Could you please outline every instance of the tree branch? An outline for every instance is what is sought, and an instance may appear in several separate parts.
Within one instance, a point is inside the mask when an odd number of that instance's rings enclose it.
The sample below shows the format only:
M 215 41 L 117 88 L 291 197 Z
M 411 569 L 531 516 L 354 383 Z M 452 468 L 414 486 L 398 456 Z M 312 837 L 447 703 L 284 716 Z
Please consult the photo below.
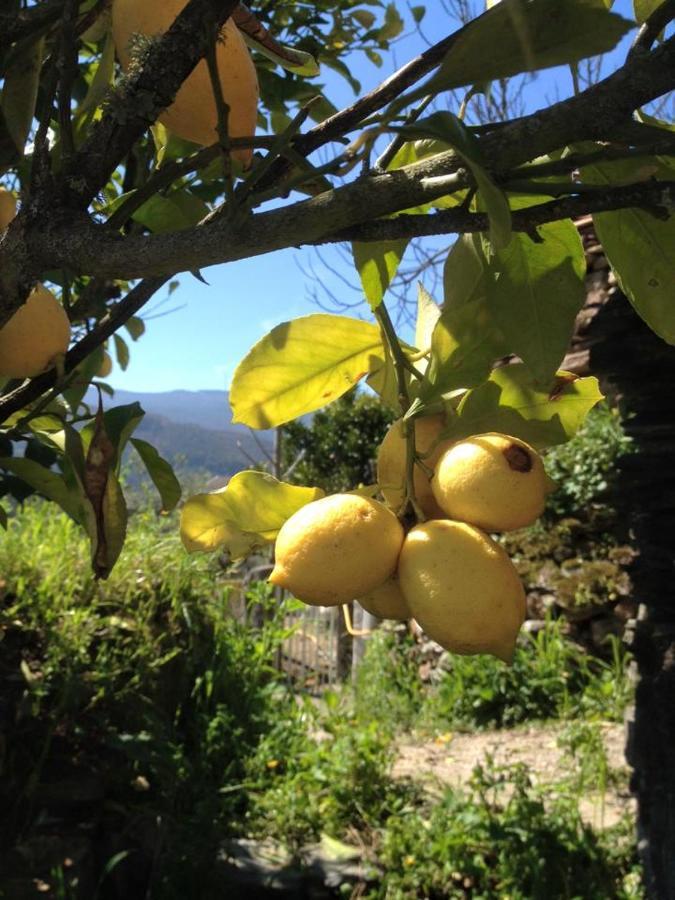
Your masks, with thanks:
M 675 17 L 675 0 L 666 0 L 652 11 L 640 28 L 628 55 L 628 59 L 647 52 L 658 37 L 658 36 Z
M 76 344 L 66 355 L 63 373 L 68 374 L 143 307 L 153 295 L 168 279 L 164 277 L 143 280 L 137 285 L 113 308 L 101 319 L 97 326 Z M 0 399 L 0 424 L 10 416 L 29 405 L 48 390 L 57 384 L 58 376 L 55 368 L 26 382 L 15 390 Z
M 205 54 L 209 40 L 224 23 L 237 5 L 237 0 L 190 0 L 166 33 L 150 47 L 145 63 L 139 71 L 127 76 L 122 88 L 117 92 L 100 121 L 93 129 L 65 171 L 64 178 L 69 190 L 64 200 L 67 206 L 85 208 L 91 200 L 104 186 L 134 144 L 156 120 L 161 111 L 171 105 L 179 88 Z
M 575 218 L 581 215 L 612 211 L 628 208 L 640 208 L 650 212 L 660 218 L 666 218 L 675 208 L 675 182 L 659 182 L 653 181 L 600 190 L 596 193 L 564 197 L 514 212 L 512 216 L 512 227 L 514 231 L 528 233 L 537 227 L 560 219 Z M 319 243 L 333 243 L 339 241 L 379 241 L 454 233 L 465 233 L 487 231 L 489 227 L 489 219 L 486 213 L 472 213 L 460 208 L 440 211 L 431 215 L 409 215 L 367 223 L 332 234 Z

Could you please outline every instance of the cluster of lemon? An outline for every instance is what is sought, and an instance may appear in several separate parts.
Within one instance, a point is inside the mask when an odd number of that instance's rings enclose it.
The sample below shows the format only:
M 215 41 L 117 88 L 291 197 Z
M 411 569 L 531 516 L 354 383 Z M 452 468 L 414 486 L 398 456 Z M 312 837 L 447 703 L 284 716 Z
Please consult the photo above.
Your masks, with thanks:
M 406 531 L 395 513 L 405 502 L 406 441 L 403 422 L 398 420 L 387 433 L 378 453 L 378 478 L 385 503 L 351 492 L 334 495 L 309 503 L 289 518 L 279 531 L 275 548 L 275 566 L 269 581 L 290 591 L 299 599 L 313 605 L 337 605 L 357 599 L 365 609 L 381 618 L 416 619 L 427 634 L 447 649 L 459 653 L 490 653 L 508 662 L 512 659 L 517 635 L 525 617 L 526 603 L 522 583 L 506 551 L 486 533 L 517 529 L 531 523 L 542 513 L 550 483 L 538 453 L 521 439 L 490 432 L 455 442 L 439 440 L 443 418 L 430 416 L 415 423 L 417 461 L 413 478 L 417 504 L 427 519 Z

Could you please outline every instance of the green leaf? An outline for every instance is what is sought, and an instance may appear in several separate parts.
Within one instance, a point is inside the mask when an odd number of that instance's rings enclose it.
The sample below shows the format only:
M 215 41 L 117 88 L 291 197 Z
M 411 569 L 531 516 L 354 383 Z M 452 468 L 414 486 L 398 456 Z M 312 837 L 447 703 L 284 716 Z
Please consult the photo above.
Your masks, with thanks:
M 301 487 L 281 482 L 269 474 L 246 470 L 234 475 L 225 489 L 214 493 L 194 495 L 187 500 L 181 512 L 181 538 L 188 552 L 211 551 L 223 546 L 236 558 L 247 554 L 256 547 L 264 545 L 274 540 L 279 529 L 292 514 L 305 505 L 324 496 L 324 492 L 318 488 Z
M 125 322 L 125 327 L 133 341 L 137 341 L 145 332 L 145 322 L 139 317 L 133 316 Z
M 480 149 L 477 139 L 461 121 L 458 117 L 448 112 L 437 112 L 410 125 L 403 126 L 399 131 L 412 137 L 439 141 L 457 151 L 468 165 L 475 179 L 483 206 L 488 215 L 490 223 L 490 241 L 496 249 L 508 246 L 511 235 L 511 212 L 504 192 L 497 187 L 482 164 Z
M 115 350 L 117 361 L 120 367 L 123 371 L 127 368 L 129 361 L 129 350 L 126 343 L 118 334 L 114 334 L 113 339 L 114 337 Z
M 633 0 L 633 7 L 636 21 L 639 25 L 643 24 L 646 20 L 658 7 L 662 5 L 665 0 Z
M 8 526 L 8 518 L 7 513 L 3 506 L 0 505 L 0 527 L 6 531 Z
M 96 576 L 104 579 L 108 577 L 123 548 L 126 536 L 127 521 L 128 517 L 126 504 L 120 484 L 113 472 L 109 472 L 102 505 L 103 530 L 104 542 L 92 540 L 92 559 Z
M 229 397 L 233 412 L 233 422 L 261 429 L 275 427 L 326 405 L 348 391 L 366 375 L 382 367 L 385 358 L 381 333 L 376 325 L 351 318 L 327 314 L 315 314 L 278 325 L 253 347 L 240 363 L 234 373 Z
M 80 127 L 82 123 L 90 119 L 89 113 L 93 113 L 100 105 L 108 90 L 113 84 L 115 52 L 113 39 L 111 32 L 106 38 L 100 60 L 97 66 L 89 88 L 82 102 L 77 109 L 75 115 L 75 122 L 76 128 Z
M 670 344 L 675 344 L 675 305 L 673 301 L 673 290 L 675 283 L 675 215 L 671 214 L 666 220 L 658 219 L 646 211 L 635 208 L 629 208 L 595 215 L 593 219 L 597 236 L 624 292 L 637 312 L 653 331 Z M 620 161 L 584 168 L 582 174 L 585 182 L 602 184 L 614 184 L 656 177 L 673 180 L 674 168 L 672 163 L 663 158 L 654 157 L 637 167 L 634 161 Z
M 503 334 L 510 351 L 515 352 L 530 368 L 536 377 L 545 383 L 559 366 L 571 339 L 576 315 L 585 301 L 584 279 L 586 267 L 582 244 L 577 230 L 569 219 L 542 226 L 539 230 L 543 242 L 537 244 L 527 235 L 515 233 L 508 247 L 497 251 L 489 262 L 489 276 L 486 281 L 486 295 L 491 313 Z
M 409 241 L 406 239 L 377 242 L 352 242 L 352 251 L 354 260 L 362 285 L 364 293 L 372 310 L 376 309 L 380 304 L 398 268 Z
M 5 125 L 19 153 L 23 155 L 24 147 L 30 131 L 34 116 L 44 49 L 44 41 L 42 37 L 20 54 L 12 65 L 4 74 L 4 83 L 0 100 Z
M 115 456 L 110 469 L 119 471 L 123 451 L 131 436 L 140 423 L 146 413 L 137 401 L 132 403 L 111 408 L 104 413 L 103 418 L 105 433 L 115 449 Z M 95 422 L 90 422 L 80 432 L 86 453 L 95 430 Z
M 320 67 L 316 59 L 309 53 L 284 45 L 279 45 L 283 50 L 283 56 L 277 53 L 269 47 L 259 42 L 244 32 L 240 32 L 248 46 L 260 53 L 276 64 L 297 75 L 305 77 L 317 77 L 320 73 Z
M 56 503 L 72 518 L 78 522 L 82 523 L 82 512 L 81 508 L 82 498 L 79 494 L 69 489 L 62 475 L 52 471 L 32 460 L 23 458 L 6 457 L 0 459 L 0 468 L 10 471 L 48 499 Z
M 404 23 L 399 13 L 395 3 L 390 3 L 386 6 L 384 24 L 378 31 L 378 39 L 385 41 L 392 40 L 400 35 L 404 27 Z
M 156 194 L 133 213 L 132 218 L 156 234 L 176 231 L 192 227 L 204 218 L 210 211 L 209 205 L 185 188 L 182 188 L 166 196 Z M 108 211 L 112 212 L 119 203 L 132 194 L 128 193 L 120 196 L 110 207 Z
M 603 0 L 503 0 L 463 28 L 447 54 L 436 76 L 419 91 L 420 95 L 509 77 L 518 74 L 571 63 L 610 51 L 633 25 L 630 21 L 608 11 Z
M 524 365 L 514 364 L 495 369 L 487 382 L 467 393 L 458 407 L 457 416 L 443 433 L 444 437 L 458 439 L 475 434 L 495 431 L 521 438 L 539 449 L 566 442 L 576 433 L 590 409 L 603 398 L 595 377 L 579 378 L 569 373 L 559 372 L 544 390 L 536 384 L 532 375 Z
M 441 315 L 441 309 L 432 297 L 420 283 L 418 286 L 418 293 L 417 312 L 414 343 L 416 348 L 421 351 L 429 349 L 431 345 L 432 336 L 437 323 Z
M 161 498 L 163 510 L 170 511 L 175 507 L 180 499 L 182 491 L 181 487 L 170 464 L 163 458 L 159 454 L 155 447 L 143 440 L 136 438 L 131 438 L 131 443 L 138 453 Z

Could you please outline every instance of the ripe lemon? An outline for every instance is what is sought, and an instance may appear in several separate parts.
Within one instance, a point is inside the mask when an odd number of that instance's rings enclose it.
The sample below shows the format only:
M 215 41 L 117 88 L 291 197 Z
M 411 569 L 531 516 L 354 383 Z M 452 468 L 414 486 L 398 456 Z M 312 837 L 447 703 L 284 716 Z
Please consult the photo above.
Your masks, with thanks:
M 69 320 L 63 308 L 51 292 L 39 283 L 25 302 L 0 330 L 0 375 L 13 378 L 24 378 L 38 375 L 52 366 L 57 358 L 67 351 L 71 333 Z
M 12 193 L 4 188 L 0 187 L 0 231 L 4 230 L 16 215 L 17 209 L 16 199 Z
M 378 501 L 352 494 L 335 494 L 310 503 L 300 509 L 285 522 L 278 534 L 275 547 L 275 567 L 268 580 L 288 590 L 308 604 L 330 606 L 348 602 L 370 592 L 393 574 L 404 537 L 403 529 L 395 515 Z
M 464 523 L 439 518 L 414 527 L 406 537 L 400 556 L 398 571 L 402 591 L 412 615 L 428 635 L 448 650 L 461 654 L 489 653 L 507 662 L 512 660 L 517 634 L 525 618 L 526 606 L 524 589 L 515 568 L 503 548 L 479 529 Z
M 406 478 L 406 442 L 403 419 L 399 419 L 393 423 L 383 440 L 378 452 L 377 465 L 377 477 L 379 486 L 386 501 L 397 512 L 405 500 Z M 426 468 L 433 471 L 438 459 L 448 445 L 448 442 L 439 442 L 439 435 L 445 424 L 445 417 L 440 415 L 419 418 L 414 420 L 416 450 Z M 421 465 L 416 463 L 414 471 L 414 486 L 416 499 L 423 513 L 429 518 L 445 517 L 445 515 L 433 495 L 429 477 Z
M 229 18 L 223 28 L 216 49 L 217 63 L 224 100 L 229 107 L 228 132 L 230 137 L 252 136 L 255 132 L 259 91 L 255 67 L 245 42 L 233 21 Z M 178 137 L 206 146 L 217 142 L 217 112 L 206 60 L 201 60 L 179 89 L 173 104 L 159 116 L 159 121 Z M 127 69 L 130 61 L 129 42 L 134 33 L 153 37 L 165 32 L 185 6 L 188 0 L 114 0 L 112 21 L 115 47 L 122 66 Z M 232 156 L 246 165 L 251 161 L 252 149 L 233 151 Z
M 446 449 L 437 462 L 432 483 L 433 493 L 438 503 L 449 518 L 471 523 L 487 531 L 507 531 L 521 528 L 534 522 L 543 512 L 549 484 L 540 455 L 524 441 L 504 434 L 488 433 L 474 436 L 458 442 Z
M 368 612 L 381 619 L 409 620 L 412 616 L 402 593 L 397 572 L 386 581 L 371 591 L 366 595 L 358 598 L 359 604 Z

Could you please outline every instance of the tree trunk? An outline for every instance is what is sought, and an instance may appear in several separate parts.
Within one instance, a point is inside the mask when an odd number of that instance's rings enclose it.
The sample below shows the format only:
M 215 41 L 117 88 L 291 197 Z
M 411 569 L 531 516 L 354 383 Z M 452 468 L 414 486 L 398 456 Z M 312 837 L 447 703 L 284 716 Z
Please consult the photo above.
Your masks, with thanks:
M 635 443 L 632 452 L 621 460 L 618 482 L 619 509 L 637 555 L 631 570 L 634 596 L 640 605 L 637 619 L 630 621 L 625 638 L 635 658 L 636 686 L 635 706 L 628 720 L 627 759 L 633 770 L 632 787 L 638 802 L 638 838 L 648 895 L 659 900 L 675 900 L 675 349 L 660 339 L 642 322 L 615 284 L 588 219 L 579 224 L 587 251 L 589 300 L 579 320 L 573 349 L 565 364 L 576 371 L 598 375 L 606 391 L 614 393 L 619 402 L 625 430 Z

